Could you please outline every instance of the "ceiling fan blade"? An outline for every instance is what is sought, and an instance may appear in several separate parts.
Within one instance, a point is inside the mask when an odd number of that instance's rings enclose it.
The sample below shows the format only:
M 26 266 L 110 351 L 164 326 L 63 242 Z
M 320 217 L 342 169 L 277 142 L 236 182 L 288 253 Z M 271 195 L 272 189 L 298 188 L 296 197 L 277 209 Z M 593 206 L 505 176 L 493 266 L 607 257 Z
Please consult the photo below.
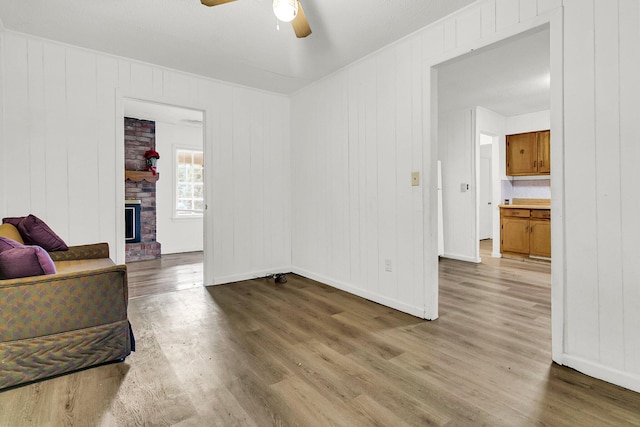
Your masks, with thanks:
M 220 5 L 231 2 L 235 1 L 237 0 L 200 0 L 203 5 L 211 7 L 214 6 Z
M 300 1 L 298 1 L 298 13 L 296 17 L 291 21 L 296 37 L 301 38 L 306 37 L 312 33 L 311 29 L 305 15 L 302 5 Z

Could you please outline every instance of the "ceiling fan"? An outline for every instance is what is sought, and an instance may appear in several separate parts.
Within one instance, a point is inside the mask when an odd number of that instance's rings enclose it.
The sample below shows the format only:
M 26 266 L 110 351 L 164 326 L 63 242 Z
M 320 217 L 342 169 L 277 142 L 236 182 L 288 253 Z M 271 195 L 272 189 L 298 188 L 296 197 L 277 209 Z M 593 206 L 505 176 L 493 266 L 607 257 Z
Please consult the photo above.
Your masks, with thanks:
M 278 19 L 284 22 L 291 22 L 297 38 L 304 38 L 311 34 L 311 30 L 303 9 L 300 0 L 274 0 L 273 5 L 273 9 L 275 14 Z M 237 1 L 235 0 L 200 0 L 203 5 L 211 7 L 221 5 L 227 3 Z

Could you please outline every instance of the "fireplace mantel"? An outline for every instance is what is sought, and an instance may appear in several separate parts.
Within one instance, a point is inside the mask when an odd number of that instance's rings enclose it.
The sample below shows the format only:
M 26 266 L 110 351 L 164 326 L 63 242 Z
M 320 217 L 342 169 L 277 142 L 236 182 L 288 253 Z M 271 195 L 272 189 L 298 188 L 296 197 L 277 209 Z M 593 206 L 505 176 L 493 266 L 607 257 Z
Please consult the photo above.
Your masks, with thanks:
M 136 182 L 146 181 L 149 182 L 156 182 L 159 178 L 159 173 L 154 174 L 149 171 L 143 171 L 125 170 L 125 179 Z

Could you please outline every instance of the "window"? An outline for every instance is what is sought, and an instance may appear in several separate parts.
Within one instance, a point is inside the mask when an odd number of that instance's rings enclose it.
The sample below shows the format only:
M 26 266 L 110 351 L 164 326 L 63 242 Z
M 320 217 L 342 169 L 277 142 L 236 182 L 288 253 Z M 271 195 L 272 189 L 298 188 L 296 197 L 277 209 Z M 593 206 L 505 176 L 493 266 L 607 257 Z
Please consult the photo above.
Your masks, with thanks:
M 203 176 L 204 172 L 203 155 L 202 151 L 182 149 L 176 149 L 176 217 L 202 216 L 204 208 L 204 185 Z

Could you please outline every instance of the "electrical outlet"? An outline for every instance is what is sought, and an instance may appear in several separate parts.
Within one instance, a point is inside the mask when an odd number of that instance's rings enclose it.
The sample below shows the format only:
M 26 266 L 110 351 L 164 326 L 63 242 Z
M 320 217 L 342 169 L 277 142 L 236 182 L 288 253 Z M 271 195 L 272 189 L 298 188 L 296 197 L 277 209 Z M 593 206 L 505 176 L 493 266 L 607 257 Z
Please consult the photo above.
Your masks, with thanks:
M 392 272 L 392 261 L 390 259 L 386 259 L 385 262 L 385 271 L 388 272 Z

